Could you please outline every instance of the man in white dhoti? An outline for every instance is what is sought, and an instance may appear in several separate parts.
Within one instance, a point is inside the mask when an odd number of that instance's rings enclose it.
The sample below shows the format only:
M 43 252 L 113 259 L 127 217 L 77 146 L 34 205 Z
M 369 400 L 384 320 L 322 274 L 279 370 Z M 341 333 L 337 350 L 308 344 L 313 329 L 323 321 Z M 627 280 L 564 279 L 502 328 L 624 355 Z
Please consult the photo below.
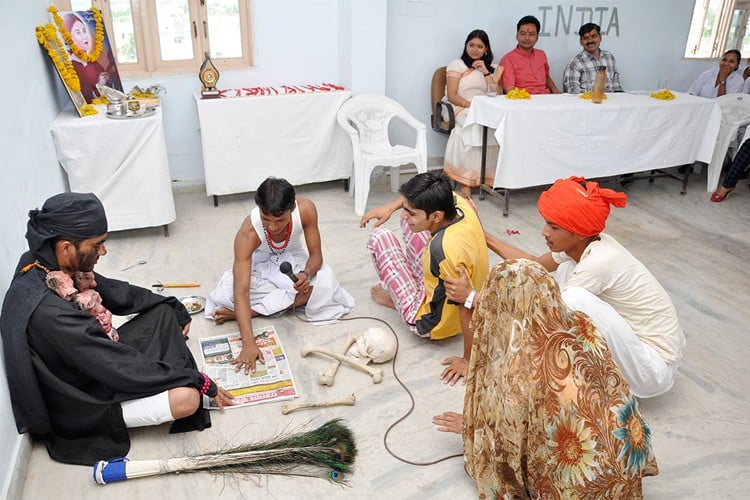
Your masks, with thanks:
M 635 395 L 641 397 L 653 397 L 665 393 L 673 386 L 685 343 L 684 335 L 680 327 L 676 311 L 667 293 L 645 266 L 612 237 L 603 233 L 611 205 L 625 207 L 626 194 L 599 187 L 598 183 L 573 177 L 558 180 L 540 196 L 538 207 L 545 223 L 542 233 L 551 252 L 536 257 L 520 250 L 491 235 L 486 235 L 487 246 L 505 259 L 527 258 L 539 262 L 554 275 L 562 291 L 562 298 L 570 308 L 588 314 L 604 336 L 615 360 Z M 446 278 L 446 293 L 449 299 L 461 302 L 472 290 L 465 278 Z
M 293 186 L 284 179 L 269 177 L 259 187 L 255 196 L 256 206 L 244 220 L 235 237 L 233 268 L 225 272 L 215 289 L 208 296 L 205 315 L 219 324 L 237 319 L 243 343 L 242 353 L 232 362 L 237 370 L 255 371 L 256 360 L 265 361 L 255 342 L 251 322 L 251 317 L 271 315 L 292 308 L 305 306 L 305 315 L 312 321 L 328 321 L 337 319 L 355 309 L 355 302 L 352 296 L 340 286 L 331 268 L 323 263 L 317 209 L 311 200 L 296 195 Z M 286 262 L 292 267 L 289 274 L 283 274 L 279 267 Z

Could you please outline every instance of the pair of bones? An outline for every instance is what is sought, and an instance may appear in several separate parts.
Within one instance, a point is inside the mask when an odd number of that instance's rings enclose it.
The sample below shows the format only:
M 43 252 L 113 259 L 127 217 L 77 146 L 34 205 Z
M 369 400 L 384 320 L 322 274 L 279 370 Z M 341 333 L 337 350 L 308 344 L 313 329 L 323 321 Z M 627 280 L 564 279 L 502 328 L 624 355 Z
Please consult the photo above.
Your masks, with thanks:
M 342 362 L 370 375 L 374 383 L 381 383 L 383 374 L 381 369 L 368 366 L 371 361 L 375 363 L 384 363 L 391 360 L 395 356 L 397 348 L 397 342 L 394 335 L 380 328 L 370 328 L 361 333 L 348 335 L 344 346 L 343 355 L 322 347 L 308 344 L 303 346 L 301 350 L 302 358 L 311 353 L 315 353 L 327 355 L 335 360 L 326 372 L 318 372 L 318 381 L 320 385 L 331 386 Z M 283 403 L 282 408 L 283 415 L 299 409 L 310 408 L 320 408 L 344 405 L 353 406 L 356 402 L 356 398 L 353 394 L 344 399 L 325 402 L 301 403 Z

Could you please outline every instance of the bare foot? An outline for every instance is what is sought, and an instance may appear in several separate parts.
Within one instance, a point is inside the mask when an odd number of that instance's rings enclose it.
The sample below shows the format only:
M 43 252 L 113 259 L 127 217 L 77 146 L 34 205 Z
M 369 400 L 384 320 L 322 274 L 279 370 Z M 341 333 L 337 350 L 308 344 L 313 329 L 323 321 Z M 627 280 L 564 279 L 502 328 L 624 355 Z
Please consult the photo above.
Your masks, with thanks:
M 228 321 L 232 321 L 236 319 L 235 312 L 226 308 L 227 307 L 220 306 L 214 310 L 213 314 L 213 318 L 216 323 L 220 325 Z
M 387 291 L 380 285 L 376 285 L 370 288 L 370 292 L 373 299 L 376 303 L 389 308 L 396 309 L 392 299 Z
M 462 186 L 460 191 L 460 195 L 466 199 L 469 200 L 473 199 L 472 198 L 472 189 L 467 186 Z

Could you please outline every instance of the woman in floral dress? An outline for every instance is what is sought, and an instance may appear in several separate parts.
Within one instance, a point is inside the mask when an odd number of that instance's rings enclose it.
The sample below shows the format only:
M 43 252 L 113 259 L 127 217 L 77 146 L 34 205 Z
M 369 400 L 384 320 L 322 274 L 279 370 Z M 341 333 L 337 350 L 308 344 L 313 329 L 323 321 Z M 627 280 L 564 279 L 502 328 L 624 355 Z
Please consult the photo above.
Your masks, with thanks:
M 559 289 L 553 277 L 540 265 L 527 259 L 504 261 L 493 268 L 480 293 L 471 324 L 474 336 L 463 414 L 448 412 L 433 419 L 442 431 L 463 432 L 466 470 L 476 482 L 480 498 L 642 498 L 642 477 L 658 474 L 658 469 L 651 445 L 651 432 L 639 410 L 637 401 L 613 360 L 602 336 L 587 316 L 569 309 L 561 299 Z

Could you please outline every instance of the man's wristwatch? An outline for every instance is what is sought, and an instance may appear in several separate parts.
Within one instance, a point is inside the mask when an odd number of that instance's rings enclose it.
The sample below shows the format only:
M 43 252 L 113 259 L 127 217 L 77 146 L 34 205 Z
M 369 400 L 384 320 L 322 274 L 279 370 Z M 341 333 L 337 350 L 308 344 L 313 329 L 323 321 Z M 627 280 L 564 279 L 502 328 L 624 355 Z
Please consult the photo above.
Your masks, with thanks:
M 464 307 L 468 309 L 472 309 L 473 307 L 473 302 L 475 298 L 476 294 L 476 290 L 472 290 L 468 296 L 464 304 Z

